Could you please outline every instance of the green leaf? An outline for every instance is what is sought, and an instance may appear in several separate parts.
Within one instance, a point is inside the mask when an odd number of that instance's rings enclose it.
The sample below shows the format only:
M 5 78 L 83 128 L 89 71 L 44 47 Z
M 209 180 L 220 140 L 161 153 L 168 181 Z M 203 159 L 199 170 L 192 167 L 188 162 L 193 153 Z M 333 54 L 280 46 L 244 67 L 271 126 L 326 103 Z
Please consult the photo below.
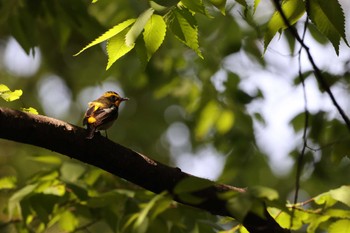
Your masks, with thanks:
M 196 13 L 200 13 L 206 15 L 207 15 L 204 5 L 202 0 L 181 0 L 181 1 L 183 4 L 185 6 L 190 10 Z
M 8 204 L 8 208 L 9 218 L 11 219 L 16 213 L 20 216 L 22 215 L 21 210 L 20 202 L 27 196 L 32 193 L 37 186 L 36 184 L 32 184 L 24 187 L 13 194 L 10 198 Z
M 188 177 L 188 178 L 181 180 L 176 186 L 173 191 L 174 191 L 175 194 L 188 193 L 189 193 L 201 190 L 209 187 L 213 185 L 213 182 L 209 180 L 204 179 L 200 179 L 196 177 Z
M 136 21 L 133 25 L 128 32 L 125 37 L 125 44 L 130 47 L 132 46 L 133 47 L 135 43 L 136 40 L 141 33 L 143 31 L 146 24 L 153 14 L 154 12 L 155 11 L 151 8 L 149 8 L 138 17 Z
M 176 38 L 196 52 L 199 57 L 203 58 L 201 51 L 199 50 L 198 35 L 198 30 L 197 23 L 194 17 L 189 11 L 189 10 L 183 7 L 180 8 L 178 7 L 173 10 L 172 10 L 168 16 L 168 20 L 169 26 L 171 30 L 175 35 Z
M 196 138 L 201 139 L 207 135 L 212 128 L 216 123 L 218 118 L 220 115 L 220 109 L 216 101 L 211 101 L 207 103 L 207 104 L 204 108 L 201 113 L 195 129 L 195 134 Z
M 340 4 L 337 0 L 331 0 L 327 1 L 321 0 L 314 0 L 309 2 L 310 6 L 310 14 L 309 16 L 311 20 L 316 26 L 320 32 L 324 34 L 331 42 L 338 56 L 339 54 L 339 46 L 340 38 L 342 38 L 349 47 L 349 45 L 346 39 L 345 30 L 345 19 L 343 11 Z
M 82 165 L 77 163 L 65 162 L 61 167 L 61 169 L 60 170 L 62 179 L 71 182 L 76 182 L 84 173 L 86 168 Z
M 303 0 L 285 0 L 287 1 L 283 1 L 282 8 L 283 11 L 290 24 L 291 25 L 295 24 L 298 20 L 304 13 L 305 12 L 305 8 Z M 288 28 L 287 27 L 283 19 L 277 9 L 269 21 L 267 25 L 267 31 L 265 32 L 264 41 L 264 48 L 265 52 L 269 44 L 272 39 L 279 30 Z
M 110 29 L 102 35 L 83 48 L 83 49 L 77 53 L 73 55 L 76 56 L 83 52 L 85 50 L 91 47 L 107 40 L 113 37 L 121 32 L 135 22 L 135 19 L 129 19 L 117 25 Z
M 309 219 L 310 219 L 310 223 L 308 227 L 307 228 L 307 233 L 312 233 L 316 232 L 317 229 L 319 225 L 323 223 L 324 222 L 328 221 L 331 217 L 332 216 L 326 215 L 317 215 L 313 218 L 311 218 L 311 215 Z
M 261 0 L 254 0 L 254 13 L 255 13 L 258 6 Z
M 68 211 L 63 212 L 60 217 L 59 222 L 59 226 L 60 226 L 62 230 L 69 232 L 70 232 L 74 231 L 79 224 L 79 220 L 76 217 L 71 211 L 67 210 Z
M 305 125 L 305 113 L 303 112 L 301 113 L 300 113 L 293 118 L 290 122 L 291 126 L 292 125 L 295 132 L 298 132 L 304 129 Z
M 330 190 L 330 195 L 336 200 L 343 203 L 344 204 L 350 207 L 350 186 L 341 186 L 340 188 L 336 189 Z
M 166 25 L 164 20 L 161 16 L 153 14 L 146 24 L 144 29 L 143 36 L 145 44 L 145 46 L 147 50 L 147 60 L 149 60 L 152 56 L 158 49 L 161 45 L 162 44 L 166 34 Z
M 304 224 L 305 220 L 309 217 L 309 214 L 303 211 L 302 211 L 295 209 L 293 219 L 291 218 L 290 214 L 275 208 L 269 208 L 269 212 L 273 211 L 273 210 L 277 211 L 277 217 L 275 217 L 276 220 L 281 227 L 286 228 L 290 228 L 291 224 L 291 219 L 293 220 L 292 229 L 290 230 L 297 230 L 301 228 Z
M 135 222 L 134 227 L 136 229 L 140 228 L 141 224 L 143 223 L 150 212 L 152 208 L 156 207 L 158 202 L 162 199 L 163 199 L 166 194 L 165 192 L 162 193 L 157 195 L 149 201 L 146 205 L 141 211 L 139 214 L 139 215 Z
M 234 124 L 234 114 L 232 111 L 228 110 L 223 110 L 225 111 L 222 111 L 218 118 L 216 122 L 216 128 L 218 133 L 223 134 L 227 133 L 233 126 Z
M 102 194 L 98 196 L 89 198 L 87 202 L 87 206 L 90 207 L 95 208 L 99 208 L 107 206 L 109 206 L 114 203 L 118 202 L 119 203 L 123 203 L 123 200 L 127 197 L 124 195 L 119 193 L 114 190 Z
M 327 192 L 322 194 L 321 194 L 315 197 L 315 203 L 319 204 L 320 205 L 325 205 L 325 208 L 328 208 L 332 206 L 336 203 L 338 202 L 331 196 L 329 192 Z
M 5 189 L 12 189 L 16 188 L 17 178 L 14 176 L 6 176 L 8 177 L 4 177 L 0 178 L 0 190 Z
M 210 0 L 210 1 L 216 8 L 220 10 L 220 12 L 224 15 L 226 15 L 226 2 L 228 1 L 224 0 Z
M 135 44 L 129 46 L 125 44 L 125 37 L 127 33 L 127 29 L 125 29 L 125 30 L 112 38 L 108 41 L 107 45 L 108 63 L 106 69 L 107 71 L 112 65 L 112 64 L 127 53 L 131 51 L 134 48 Z
M 329 226 L 328 232 L 331 233 L 350 233 L 350 220 L 346 219 L 342 219 L 344 220 L 339 220 L 333 223 Z
M 254 196 L 260 199 L 265 199 L 270 201 L 277 200 L 279 197 L 278 193 L 276 190 L 266 187 L 260 186 L 256 186 L 248 189 L 248 192 Z
M 29 160 L 46 164 L 58 165 L 62 163 L 62 161 L 58 156 L 50 155 L 39 155 L 41 156 L 36 156 L 28 157 L 28 161 Z
M 242 194 L 236 194 L 236 195 L 228 200 L 228 205 L 227 207 L 230 212 L 234 218 L 241 222 L 243 222 L 243 221 L 245 217 L 252 207 L 253 203 L 251 198 L 246 195 Z
M 5 101 L 10 102 L 19 99 L 23 92 L 22 90 L 16 90 L 12 92 L 6 85 L 2 84 L 0 84 L 0 95 Z
M 61 182 L 57 180 L 52 180 L 54 181 L 46 181 L 39 183 L 35 191 L 37 193 L 49 194 L 57 196 L 62 196 L 65 194 L 66 190 L 65 185 L 61 183 Z
M 31 107 L 27 108 L 21 108 L 21 111 L 33 114 L 38 115 L 39 114 L 37 110 L 35 108 Z

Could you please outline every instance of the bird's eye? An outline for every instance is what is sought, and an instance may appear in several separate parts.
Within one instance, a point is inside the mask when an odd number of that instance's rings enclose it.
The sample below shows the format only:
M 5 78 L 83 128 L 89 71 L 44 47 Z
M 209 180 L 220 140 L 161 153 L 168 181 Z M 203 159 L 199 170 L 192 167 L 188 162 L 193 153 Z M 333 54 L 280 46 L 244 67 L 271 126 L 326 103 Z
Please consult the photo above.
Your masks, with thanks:
M 112 101 L 115 102 L 120 98 L 117 96 L 112 96 Z

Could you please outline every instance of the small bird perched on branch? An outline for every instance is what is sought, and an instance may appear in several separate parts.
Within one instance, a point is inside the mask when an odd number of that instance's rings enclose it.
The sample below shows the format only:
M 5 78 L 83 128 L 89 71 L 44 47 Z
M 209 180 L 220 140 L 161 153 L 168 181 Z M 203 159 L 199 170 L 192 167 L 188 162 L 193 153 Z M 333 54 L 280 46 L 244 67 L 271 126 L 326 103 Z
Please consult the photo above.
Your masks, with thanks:
M 86 137 L 87 139 L 91 139 L 94 137 L 94 133 L 99 130 L 106 130 L 111 127 L 114 122 L 118 117 L 118 109 L 121 102 L 128 100 L 128 98 L 123 98 L 119 96 L 116 92 L 110 91 L 106 91 L 102 96 L 88 104 L 89 106 L 84 116 L 83 125 L 87 125 L 87 129 L 88 133 Z

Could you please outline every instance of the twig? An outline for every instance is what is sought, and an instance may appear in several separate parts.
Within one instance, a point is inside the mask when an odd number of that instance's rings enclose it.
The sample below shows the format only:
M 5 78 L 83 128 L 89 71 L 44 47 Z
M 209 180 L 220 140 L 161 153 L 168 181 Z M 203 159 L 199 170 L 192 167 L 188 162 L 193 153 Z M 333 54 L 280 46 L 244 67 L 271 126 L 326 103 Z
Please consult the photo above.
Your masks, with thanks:
M 299 35 L 296 29 L 291 25 L 283 11 L 281 6 L 279 2 L 279 0 L 273 0 L 273 2 L 277 10 L 280 14 L 285 24 L 288 28 L 292 34 L 306 52 L 309 61 L 312 66 L 314 73 L 315 76 L 317 80 L 321 86 L 326 92 L 329 96 L 333 104 L 336 108 L 343 119 L 349 131 L 350 131 L 350 120 L 335 98 L 327 82 L 322 74 L 322 73 L 316 64 L 310 52 L 310 51 L 309 47 L 305 44 L 303 40 Z M 309 14 L 309 12 L 306 13 Z
M 295 185 L 294 203 L 295 205 L 298 201 L 298 197 L 300 188 L 300 179 L 302 171 L 303 166 L 303 162 L 305 155 L 305 151 L 308 146 L 307 143 L 307 132 L 309 120 L 309 113 L 307 105 L 307 101 L 306 90 L 305 81 L 302 75 L 301 66 L 301 53 L 303 49 L 302 45 L 298 52 L 298 56 L 299 78 L 302 84 L 303 91 L 304 105 L 304 111 L 305 115 L 304 124 L 303 137 L 302 135 L 303 141 L 303 146 L 300 155 L 298 156 L 296 172 Z M 304 41 L 307 27 L 308 23 L 308 18 L 307 16 L 304 26 L 302 38 L 302 41 Z M 293 224 L 293 220 L 295 212 L 295 210 L 293 207 L 292 211 L 290 225 L 290 229 L 292 229 Z M 308 1 L 306 1 L 307 7 L 308 5 Z

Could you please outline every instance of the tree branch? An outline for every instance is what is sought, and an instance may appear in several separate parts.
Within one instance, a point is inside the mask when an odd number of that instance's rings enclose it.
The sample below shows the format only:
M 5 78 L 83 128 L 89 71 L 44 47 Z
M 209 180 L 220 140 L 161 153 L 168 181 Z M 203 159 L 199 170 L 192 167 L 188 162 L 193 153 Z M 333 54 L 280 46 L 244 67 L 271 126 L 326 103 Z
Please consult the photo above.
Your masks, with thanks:
M 247 190 L 222 184 L 212 182 L 210 186 L 193 192 L 190 194 L 202 199 L 202 203 L 191 203 L 182 199 L 174 193 L 174 189 L 179 182 L 190 177 L 195 181 L 204 179 L 192 176 L 183 172 L 178 168 L 170 167 L 149 158 L 139 153 L 111 141 L 101 136 L 96 135 L 93 139 L 89 140 L 85 139 L 86 134 L 86 130 L 59 120 L 39 115 L 35 115 L 5 108 L 0 108 L 0 138 L 16 141 L 37 146 L 51 150 L 95 166 L 127 180 L 155 193 L 159 193 L 166 191 L 172 195 L 173 199 L 180 203 L 205 210 L 216 215 L 236 217 L 229 210 L 227 200 L 220 198 L 220 194 L 227 192 L 235 192 L 244 194 Z M 280 227 L 265 209 L 264 216 L 258 215 L 252 212 L 248 212 L 244 219 L 242 224 L 252 233 L 289 232 Z

